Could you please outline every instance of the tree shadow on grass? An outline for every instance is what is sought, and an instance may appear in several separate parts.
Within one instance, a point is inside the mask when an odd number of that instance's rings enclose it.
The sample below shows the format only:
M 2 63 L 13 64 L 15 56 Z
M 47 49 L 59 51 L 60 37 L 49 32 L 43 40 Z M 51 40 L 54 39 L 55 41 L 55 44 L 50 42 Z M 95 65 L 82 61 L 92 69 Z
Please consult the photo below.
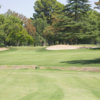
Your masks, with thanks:
M 100 62 L 100 58 L 96 59 L 90 60 L 78 60 L 68 61 L 64 61 L 60 63 L 63 63 L 76 64 L 99 64 Z
M 90 50 L 100 50 L 100 47 L 96 47 L 98 48 L 90 48 Z

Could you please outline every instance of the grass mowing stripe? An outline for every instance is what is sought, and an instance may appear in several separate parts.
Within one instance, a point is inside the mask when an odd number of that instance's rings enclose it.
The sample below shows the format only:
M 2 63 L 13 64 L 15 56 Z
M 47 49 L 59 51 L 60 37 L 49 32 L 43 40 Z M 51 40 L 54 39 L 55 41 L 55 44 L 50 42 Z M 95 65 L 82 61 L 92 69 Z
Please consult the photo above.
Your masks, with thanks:
M 0 70 L 0 79 L 4 82 L 1 82 L 0 86 L 2 87 L 2 85 L 6 88 L 0 88 L 0 99 L 3 100 L 40 100 L 74 100 L 72 99 L 79 100 L 99 100 L 100 88 L 99 86 L 100 82 L 100 73 L 86 72 L 61 71 L 53 70 L 55 71 L 47 70 Z M 7 71 L 11 73 L 7 77 Z M 5 78 L 5 81 L 2 79 Z M 5 76 L 5 77 L 2 76 L 6 75 Z

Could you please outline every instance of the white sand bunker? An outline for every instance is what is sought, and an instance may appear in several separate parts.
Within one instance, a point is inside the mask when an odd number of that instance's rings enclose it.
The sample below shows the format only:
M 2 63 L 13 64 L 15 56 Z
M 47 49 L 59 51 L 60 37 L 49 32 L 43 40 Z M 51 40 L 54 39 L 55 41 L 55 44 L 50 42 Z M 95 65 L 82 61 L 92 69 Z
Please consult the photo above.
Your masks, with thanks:
M 89 48 L 94 49 L 99 48 L 100 50 L 100 46 L 97 46 L 93 45 L 95 46 L 89 45 L 82 45 L 84 46 L 80 45 L 52 45 L 54 46 L 50 46 L 45 49 L 50 50 L 66 50 L 75 49 L 86 48 L 91 49 Z
M 9 49 L 8 48 L 0 48 L 0 51 L 4 51 Z
M 74 49 L 78 49 L 83 47 L 81 46 L 69 45 L 53 45 L 55 46 L 50 46 L 45 49 L 50 50 L 63 50 Z

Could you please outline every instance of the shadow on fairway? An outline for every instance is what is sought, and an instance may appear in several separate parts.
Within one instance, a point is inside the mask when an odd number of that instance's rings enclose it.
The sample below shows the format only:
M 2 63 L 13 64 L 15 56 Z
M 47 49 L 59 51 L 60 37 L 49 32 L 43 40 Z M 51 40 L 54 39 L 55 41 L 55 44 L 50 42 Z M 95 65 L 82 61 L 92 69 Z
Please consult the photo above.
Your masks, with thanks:
M 64 61 L 60 63 L 63 63 L 76 64 L 99 64 L 100 62 L 100 58 L 92 60 L 78 60 L 68 61 Z
M 100 47 L 96 48 L 90 48 L 90 50 L 100 50 Z

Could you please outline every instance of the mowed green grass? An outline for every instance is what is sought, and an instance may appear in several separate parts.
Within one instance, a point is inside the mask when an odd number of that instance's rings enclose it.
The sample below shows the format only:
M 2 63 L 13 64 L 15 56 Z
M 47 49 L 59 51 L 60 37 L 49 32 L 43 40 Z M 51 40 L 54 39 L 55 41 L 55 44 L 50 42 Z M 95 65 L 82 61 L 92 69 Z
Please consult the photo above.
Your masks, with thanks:
M 0 100 L 100 100 L 100 73 L 94 72 L 80 72 L 68 71 L 50 70 L 27 70 L 23 69 L 25 70 L 0 70 Z
M 50 66 L 54 67 L 52 66 L 63 67 L 74 67 L 72 66 L 79 67 L 100 67 L 100 49 L 85 49 L 69 50 L 65 50 L 53 51 L 49 51 L 47 50 L 43 47 L 13 47 L 11 48 L 7 51 L 0 51 L 0 65 L 33 65 L 42 66 L 46 66 L 50 67 Z

